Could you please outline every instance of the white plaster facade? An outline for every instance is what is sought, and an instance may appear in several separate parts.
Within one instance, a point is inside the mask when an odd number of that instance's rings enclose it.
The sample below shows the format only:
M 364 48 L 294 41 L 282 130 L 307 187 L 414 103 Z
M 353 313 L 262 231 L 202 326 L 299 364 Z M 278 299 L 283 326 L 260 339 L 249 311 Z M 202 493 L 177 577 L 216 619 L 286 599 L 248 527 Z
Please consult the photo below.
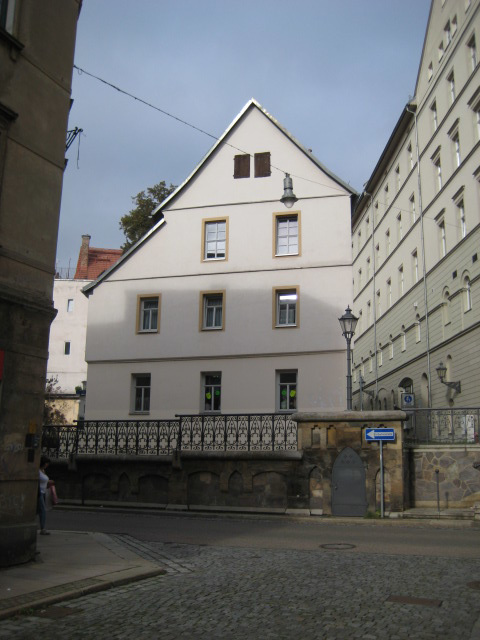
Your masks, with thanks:
M 82 387 L 82 383 L 87 380 L 87 364 L 85 360 L 85 348 L 87 327 L 88 305 L 88 300 L 82 292 L 82 288 L 91 281 L 87 280 L 62 279 L 54 279 L 53 300 L 57 314 L 50 327 L 49 354 L 47 368 L 47 378 L 56 377 L 62 392 L 68 394 L 74 394 L 76 387 Z
M 470 407 L 480 405 L 478 370 L 480 363 L 480 169 L 480 74 L 476 42 L 480 43 L 480 5 L 476 0 L 435 0 L 432 4 L 414 98 L 405 108 L 355 210 L 352 229 L 354 291 L 354 313 L 360 318 L 355 337 L 353 386 L 355 407 L 360 409 L 359 380 L 362 374 L 367 390 L 375 394 L 375 401 L 365 397 L 364 408 L 390 408 L 399 403 L 404 388 L 414 392 L 418 407 Z M 436 370 L 441 361 L 447 366 L 447 381 L 461 381 L 460 394 L 440 383 Z
M 350 229 L 352 189 L 326 169 L 252 99 L 187 180 L 160 207 L 163 216 L 159 223 L 112 268 L 85 290 L 89 297 L 87 348 L 88 376 L 87 419 L 118 418 L 172 418 L 179 413 L 199 413 L 205 410 L 205 375 L 221 374 L 221 413 L 274 412 L 280 408 L 279 372 L 296 373 L 296 389 L 292 387 L 295 409 L 345 408 L 346 345 L 337 321 L 352 298 Z M 298 248 L 287 255 L 276 255 L 277 213 L 285 222 L 287 214 L 298 229 Z M 225 255 L 215 259 L 205 259 L 205 226 L 219 220 L 226 233 Z M 296 297 L 296 317 L 293 326 L 277 326 L 277 293 L 294 293 Z M 150 332 L 139 329 L 140 306 L 145 299 L 157 300 L 158 322 Z M 211 296 L 221 299 L 222 320 L 218 328 L 204 328 L 204 306 Z M 280 201 L 285 170 L 292 174 L 298 200 L 290 211 Z M 149 376 L 149 410 L 135 411 L 138 377 Z M 234 177 L 234 156 L 248 156 L 251 177 Z M 255 155 L 270 152 L 267 175 L 255 178 Z

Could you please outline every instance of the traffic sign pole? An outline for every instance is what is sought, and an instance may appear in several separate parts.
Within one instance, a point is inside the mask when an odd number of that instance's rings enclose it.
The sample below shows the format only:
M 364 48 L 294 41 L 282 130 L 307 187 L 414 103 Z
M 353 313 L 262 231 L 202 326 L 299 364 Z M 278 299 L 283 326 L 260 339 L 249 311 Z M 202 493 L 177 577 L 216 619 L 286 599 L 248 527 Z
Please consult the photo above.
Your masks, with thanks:
M 383 457 L 383 442 L 384 441 L 380 440 L 380 489 L 381 511 L 381 518 L 384 518 L 384 480 Z

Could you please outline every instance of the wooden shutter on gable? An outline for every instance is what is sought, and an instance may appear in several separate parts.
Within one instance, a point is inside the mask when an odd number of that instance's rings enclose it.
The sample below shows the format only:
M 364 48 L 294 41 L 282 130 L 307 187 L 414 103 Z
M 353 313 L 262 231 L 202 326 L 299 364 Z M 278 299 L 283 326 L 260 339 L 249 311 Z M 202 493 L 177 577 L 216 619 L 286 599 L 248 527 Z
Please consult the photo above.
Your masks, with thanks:
M 234 156 L 234 178 L 250 178 L 250 154 L 243 154 Z
M 262 153 L 256 153 L 254 156 L 255 173 L 255 177 L 267 177 L 271 175 L 270 164 L 270 152 L 264 152 Z

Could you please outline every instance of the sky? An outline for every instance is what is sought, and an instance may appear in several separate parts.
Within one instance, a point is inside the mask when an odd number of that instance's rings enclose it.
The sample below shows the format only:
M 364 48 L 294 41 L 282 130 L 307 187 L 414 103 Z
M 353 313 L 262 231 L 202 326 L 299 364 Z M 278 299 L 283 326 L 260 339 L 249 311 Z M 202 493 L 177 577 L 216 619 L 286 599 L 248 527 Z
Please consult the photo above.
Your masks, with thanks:
M 254 98 L 333 173 L 359 191 L 369 178 L 404 107 L 414 93 L 431 0 L 183 0 L 84 0 L 77 28 L 75 64 L 82 69 L 219 138 L 250 99 Z M 75 267 L 83 233 L 91 235 L 91 247 L 118 248 L 125 242 L 118 222 L 133 206 L 132 197 L 163 179 L 168 184 L 181 184 L 215 142 L 212 138 L 117 91 L 74 68 L 69 129 L 80 127 L 84 131 L 67 152 L 68 163 L 64 176 L 56 268 Z M 279 198 L 283 187 L 279 182 Z

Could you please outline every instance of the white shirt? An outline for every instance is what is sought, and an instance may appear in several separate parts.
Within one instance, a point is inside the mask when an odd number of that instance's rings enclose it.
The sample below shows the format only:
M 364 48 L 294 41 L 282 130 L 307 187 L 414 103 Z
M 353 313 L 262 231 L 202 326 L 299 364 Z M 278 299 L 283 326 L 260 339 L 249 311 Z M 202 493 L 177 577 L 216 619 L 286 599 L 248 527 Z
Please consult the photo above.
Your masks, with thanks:
M 49 477 L 41 470 L 39 470 L 39 487 L 40 493 L 45 494 L 46 492 L 47 486 L 49 479 Z

